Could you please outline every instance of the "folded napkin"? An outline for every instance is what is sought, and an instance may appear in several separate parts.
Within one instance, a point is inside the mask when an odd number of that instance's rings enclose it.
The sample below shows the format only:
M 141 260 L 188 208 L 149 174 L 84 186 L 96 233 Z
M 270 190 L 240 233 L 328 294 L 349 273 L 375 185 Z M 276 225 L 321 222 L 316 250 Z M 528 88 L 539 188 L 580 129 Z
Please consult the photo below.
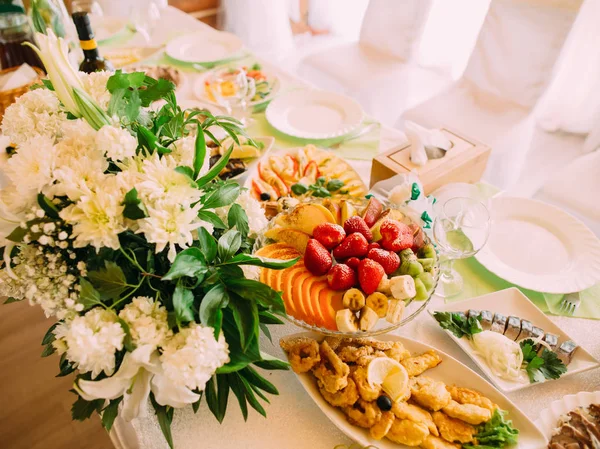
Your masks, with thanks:
M 23 64 L 16 70 L 0 76 L 0 91 L 8 91 L 25 85 L 31 82 L 37 78 L 38 74 L 32 67 L 27 64 Z
M 588 289 L 583 290 L 580 294 L 581 303 L 572 316 L 574 317 L 585 318 L 600 319 L 600 283 Z M 550 312 L 551 313 L 557 315 L 563 315 L 559 308 L 563 295 L 552 294 L 544 293 L 543 296 Z

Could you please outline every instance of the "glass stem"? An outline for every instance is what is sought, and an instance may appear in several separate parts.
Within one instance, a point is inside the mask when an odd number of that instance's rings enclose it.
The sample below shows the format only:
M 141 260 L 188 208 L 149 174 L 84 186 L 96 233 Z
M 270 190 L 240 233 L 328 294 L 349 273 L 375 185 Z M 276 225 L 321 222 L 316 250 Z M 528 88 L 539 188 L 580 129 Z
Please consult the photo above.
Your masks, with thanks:
M 446 258 L 441 262 L 441 272 L 443 277 L 447 278 L 451 278 L 452 276 L 452 272 L 454 264 L 454 259 Z

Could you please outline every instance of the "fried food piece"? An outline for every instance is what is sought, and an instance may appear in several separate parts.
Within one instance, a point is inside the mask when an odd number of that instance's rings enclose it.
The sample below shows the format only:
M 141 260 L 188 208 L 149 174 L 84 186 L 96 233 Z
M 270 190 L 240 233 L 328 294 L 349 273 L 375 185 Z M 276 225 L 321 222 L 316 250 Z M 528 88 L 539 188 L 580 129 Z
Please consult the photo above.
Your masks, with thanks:
M 462 421 L 448 416 L 441 412 L 437 411 L 433 413 L 433 419 L 443 439 L 450 442 L 468 443 L 474 441 L 474 435 L 477 431 L 473 426 Z
M 368 402 L 360 399 L 352 406 L 341 408 L 346 415 L 349 422 L 354 425 L 365 428 L 371 428 L 378 422 L 381 417 L 382 412 L 381 411 L 374 402 Z
M 461 445 L 448 442 L 438 437 L 432 435 L 428 435 L 421 444 L 421 449 L 461 449 Z
M 327 336 L 329 337 L 325 337 L 325 339 L 331 348 L 335 351 L 339 348 L 342 342 L 342 338 Z
M 377 350 L 374 353 L 360 357 L 356 360 L 356 364 L 362 366 L 368 366 L 369 363 L 374 359 L 378 357 L 387 357 L 385 353 L 385 352 Z
M 448 405 L 452 400 L 449 392 L 447 391 L 443 382 L 436 381 L 430 378 L 424 376 L 420 376 L 412 381 L 411 390 L 411 398 L 420 405 L 432 411 L 437 411 Z
M 416 423 L 410 420 L 404 419 L 396 419 L 392 425 L 386 436 L 387 438 L 396 443 L 403 444 L 410 446 L 417 446 L 421 444 L 429 433 L 427 426 L 421 423 Z
M 348 363 L 355 363 L 360 357 L 367 356 L 373 353 L 373 348 L 369 346 L 356 347 L 354 346 L 342 346 L 337 353 L 341 360 Z
M 450 393 L 453 400 L 461 404 L 471 404 L 488 409 L 492 414 L 497 407 L 491 400 L 485 397 L 477 391 L 466 388 L 454 385 L 452 386 L 446 386 L 446 388 Z
M 440 364 L 442 360 L 438 353 L 433 350 L 430 350 L 418 356 L 412 357 L 407 358 L 400 361 L 400 362 L 406 369 L 410 377 L 414 377 L 420 375 L 428 369 L 433 368 Z
M 292 339 L 280 339 L 280 346 L 288 355 L 289 361 L 293 371 L 297 373 L 304 373 L 309 371 L 320 362 L 321 358 L 320 356 L 319 345 L 316 340 L 304 337 Z
M 348 377 L 350 370 L 347 364 L 345 364 L 331 348 L 325 339 L 320 346 L 320 354 L 321 360 L 319 364 L 313 369 L 313 373 L 316 378 L 320 380 L 325 390 L 331 393 L 335 393 L 340 390 L 346 387 L 348 383 Z
M 358 337 L 360 338 L 347 338 L 342 341 L 342 345 L 363 346 L 369 346 L 376 350 L 384 351 L 388 350 L 392 348 L 395 342 L 389 341 L 382 341 L 370 338 Z
M 395 420 L 395 415 L 390 411 L 385 411 L 387 412 L 382 412 L 381 416 L 377 422 L 370 428 L 370 433 L 371 437 L 377 440 L 381 440 L 386 436 Z
M 319 389 L 324 399 L 331 405 L 335 407 L 341 407 L 352 406 L 359 398 L 358 390 L 357 389 L 356 384 L 352 379 L 348 379 L 348 382 L 346 387 L 335 393 L 331 393 L 324 389 L 322 382 L 318 381 Z
M 379 396 L 381 392 L 381 386 L 377 385 L 371 386 L 368 381 L 367 376 L 367 368 L 360 366 L 353 370 L 351 377 L 355 381 L 360 397 L 366 402 L 376 401 Z
M 416 405 L 410 404 L 406 402 L 395 402 L 392 407 L 392 411 L 397 418 L 402 419 L 407 419 L 417 423 L 422 423 L 426 425 L 430 433 L 436 436 L 440 435 L 437 428 L 430 413 Z
M 459 404 L 458 402 L 451 400 L 449 404 L 443 407 L 444 412 L 451 417 L 459 419 L 473 425 L 477 425 L 489 421 L 492 415 L 491 410 L 471 404 Z
M 388 357 L 400 362 L 405 359 L 410 358 L 411 353 L 407 350 L 405 348 L 401 342 L 394 342 L 393 347 L 385 351 L 385 353 Z

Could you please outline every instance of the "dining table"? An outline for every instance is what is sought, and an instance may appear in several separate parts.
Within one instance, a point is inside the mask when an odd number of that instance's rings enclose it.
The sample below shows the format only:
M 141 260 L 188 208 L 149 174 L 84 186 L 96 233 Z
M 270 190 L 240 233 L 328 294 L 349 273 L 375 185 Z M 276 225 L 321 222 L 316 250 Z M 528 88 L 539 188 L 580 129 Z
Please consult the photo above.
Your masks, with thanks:
M 175 449 L 207 448 L 287 448 L 349 448 L 354 443 L 329 421 L 305 391 L 292 371 L 270 371 L 262 374 L 279 389 L 279 395 L 270 397 L 270 404 L 265 404 L 266 418 L 252 411 L 245 422 L 234 397 L 230 395 L 227 415 L 221 424 L 214 418 L 204 402 L 195 414 L 190 407 L 175 411 L 172 428 Z M 542 383 L 505 395 L 533 421 L 538 419 L 540 412 L 554 401 L 574 392 L 600 390 L 600 370 L 592 370 L 554 381 Z M 168 448 L 155 417 L 150 410 L 146 416 L 141 416 L 129 423 L 118 417 L 110 434 L 116 449 L 164 449 Z M 483 373 L 463 351 L 459 348 L 427 313 L 423 312 L 413 320 L 396 330 L 394 334 L 430 345 L 454 358 L 484 377 Z M 160 25 L 153 31 L 151 43 L 134 34 L 127 39 L 111 45 L 123 48 L 140 45 L 150 45 L 160 48 L 176 36 L 191 32 L 212 33 L 218 32 L 189 15 L 171 7 L 162 10 Z M 597 320 L 553 315 L 549 314 L 549 318 L 596 358 L 600 358 L 600 326 Z M 474 260 L 465 260 L 457 265 L 465 280 L 465 291 L 459 299 L 464 299 L 511 286 L 488 272 Z M 302 331 L 291 323 L 271 327 L 272 341 L 262 336 L 261 349 L 274 356 L 285 357 L 278 343 L 280 338 Z M 282 83 L 282 91 L 301 88 L 310 89 L 314 87 L 274 64 L 256 58 L 266 71 L 276 74 Z M 406 137 L 401 131 L 385 126 L 379 126 L 377 152 L 385 152 L 406 143 Z M 193 99 L 191 89 L 194 78 L 202 74 L 203 70 L 189 69 L 183 70 L 185 78 L 184 86 L 176 92 L 180 101 Z M 370 173 L 371 160 L 348 159 L 368 186 Z M 428 307 L 433 310 L 444 303 L 444 298 L 433 296 Z M 273 151 L 290 146 L 274 133 L 276 138 Z M 153 59 L 154 63 L 165 63 L 159 54 Z M 249 127 L 250 137 L 254 132 Z M 263 127 L 260 132 L 270 129 Z

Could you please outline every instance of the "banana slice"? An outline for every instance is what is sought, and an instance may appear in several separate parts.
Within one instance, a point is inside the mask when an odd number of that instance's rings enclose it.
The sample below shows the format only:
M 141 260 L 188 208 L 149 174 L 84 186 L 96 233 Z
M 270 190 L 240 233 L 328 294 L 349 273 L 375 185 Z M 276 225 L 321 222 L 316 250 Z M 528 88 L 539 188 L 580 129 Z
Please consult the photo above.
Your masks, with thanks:
M 343 306 L 353 311 L 358 311 L 364 307 L 366 302 L 364 294 L 359 290 L 355 288 L 351 288 L 344 293 L 343 298 Z
M 358 319 L 353 311 L 349 309 L 343 309 L 337 311 L 336 316 L 336 324 L 339 331 L 346 332 L 354 332 L 358 331 Z
M 392 295 L 395 299 L 400 300 L 409 299 L 415 297 L 416 293 L 416 288 L 414 280 L 410 275 L 403 275 L 401 276 L 396 276 L 390 279 L 390 288 Z
M 388 310 L 388 299 L 386 295 L 380 292 L 376 292 L 366 297 L 366 306 L 376 312 L 380 318 L 385 318 Z
M 399 323 L 402 319 L 404 311 L 405 305 L 402 300 L 389 300 L 388 309 L 386 317 L 387 321 L 393 324 Z
M 386 276 L 384 276 L 381 280 L 377 288 L 377 292 L 380 292 L 386 295 L 391 295 L 390 283 L 390 279 Z
M 360 313 L 359 326 L 360 330 L 367 331 L 374 327 L 377 322 L 379 318 L 378 314 L 374 310 L 367 306 L 366 306 L 361 309 Z

